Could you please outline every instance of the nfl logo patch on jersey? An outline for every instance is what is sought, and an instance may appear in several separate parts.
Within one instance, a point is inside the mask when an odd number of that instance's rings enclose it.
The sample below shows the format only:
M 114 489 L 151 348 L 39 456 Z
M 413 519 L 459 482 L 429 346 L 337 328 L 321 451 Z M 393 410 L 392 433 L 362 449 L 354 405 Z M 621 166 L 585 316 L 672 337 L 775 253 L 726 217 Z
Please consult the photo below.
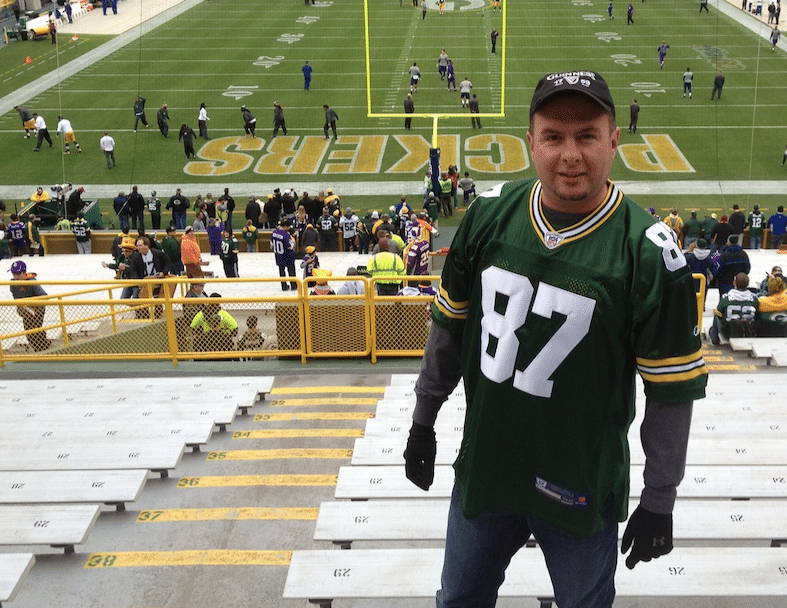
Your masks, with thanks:
M 562 235 L 555 233 L 545 233 L 544 238 L 545 245 L 549 249 L 554 249 L 559 246 L 563 239 Z

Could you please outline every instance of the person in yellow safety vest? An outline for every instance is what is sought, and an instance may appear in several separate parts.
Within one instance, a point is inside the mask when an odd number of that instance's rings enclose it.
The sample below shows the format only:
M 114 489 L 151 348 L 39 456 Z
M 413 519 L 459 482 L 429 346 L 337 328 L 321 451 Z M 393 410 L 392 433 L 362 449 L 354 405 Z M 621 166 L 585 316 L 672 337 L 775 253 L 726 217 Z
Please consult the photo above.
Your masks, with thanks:
M 367 271 L 372 278 L 385 277 L 387 278 L 375 282 L 378 295 L 396 295 L 401 285 L 401 281 L 400 277 L 406 276 L 406 269 L 403 261 L 401 257 L 388 251 L 388 242 L 387 238 L 381 238 L 379 242 L 379 252 L 370 259 L 367 265 Z
M 440 200 L 444 218 L 452 215 L 453 210 L 451 204 L 451 194 L 453 187 L 453 183 L 446 173 L 443 173 L 439 182 L 441 190 Z

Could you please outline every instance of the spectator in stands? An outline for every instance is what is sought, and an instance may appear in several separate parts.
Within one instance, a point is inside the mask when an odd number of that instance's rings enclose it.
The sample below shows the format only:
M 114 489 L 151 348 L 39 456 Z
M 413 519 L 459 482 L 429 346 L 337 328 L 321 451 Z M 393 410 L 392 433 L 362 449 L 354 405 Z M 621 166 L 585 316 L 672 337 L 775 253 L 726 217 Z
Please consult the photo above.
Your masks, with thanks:
M 46 336 L 46 332 L 40 329 L 43 325 L 45 310 L 45 306 L 26 306 L 19 304 L 16 309 L 17 314 L 22 318 L 24 331 L 39 330 L 27 334 L 27 340 L 30 347 L 36 352 L 47 350 L 51 346 L 51 342 Z M 10 289 L 13 299 L 20 299 L 47 296 L 45 290 L 39 285 L 31 285 L 26 281 L 36 281 L 37 273 L 28 273 L 25 261 L 16 261 L 11 266 L 12 282 Z
M 130 262 L 132 254 L 136 249 L 135 239 L 126 235 L 122 238 L 118 253 L 115 257 L 113 263 L 109 264 L 102 261 L 102 266 L 116 271 L 115 279 L 122 279 L 127 280 L 132 278 Z M 138 298 L 139 289 L 139 285 L 128 285 L 123 287 L 120 297 L 122 299 Z
M 733 234 L 733 228 L 728 222 L 728 218 L 726 215 L 722 215 L 719 222 L 712 228 L 710 235 L 711 252 L 714 253 L 721 250 L 728 242 L 729 237 Z
M 85 219 L 83 213 L 79 212 L 72 225 L 72 232 L 75 236 L 76 240 L 77 252 L 80 254 L 92 254 L 91 231 L 90 227 Z
M 407 248 L 406 265 L 406 270 L 408 275 L 428 275 L 430 246 L 428 239 L 418 239 L 410 243 Z
M 202 232 L 207 230 L 207 225 L 206 227 L 205 220 L 206 214 L 202 211 L 197 211 L 194 222 L 193 222 L 191 227 L 194 232 Z
M 175 227 L 170 225 L 167 228 L 165 237 L 162 241 L 162 249 L 170 261 L 170 274 L 177 276 L 183 274 L 185 269 L 181 256 L 181 242 L 177 240 Z
M 732 228 L 732 234 L 738 235 L 738 242 L 741 246 L 743 243 L 743 233 L 746 222 L 746 216 L 741 212 L 738 204 L 733 204 L 733 211 L 729 217 L 729 223 Z
M 181 230 L 186 228 L 186 216 L 189 205 L 189 201 L 182 193 L 181 189 L 177 188 L 175 193 L 169 200 L 165 208 L 172 211 L 172 223 L 177 229 Z
M 233 234 L 232 230 L 229 226 L 225 226 L 222 235 L 221 249 L 219 254 L 223 264 L 225 275 L 228 278 L 232 278 L 239 277 L 238 260 L 238 256 L 239 244 L 237 239 Z
M 684 223 L 682 219 L 678 214 L 677 207 L 672 207 L 670 213 L 667 218 L 663 221 L 675 235 L 676 239 L 680 245 L 682 244 L 683 226 Z
M 254 350 L 263 350 L 267 336 L 259 331 L 258 326 L 258 319 L 256 315 L 249 315 L 246 320 L 246 324 L 247 328 L 243 335 L 238 342 L 237 348 L 239 351 Z
M 702 229 L 702 224 L 697 217 L 697 211 L 690 211 L 690 218 L 683 223 L 683 247 L 687 250 L 691 244 L 696 242 L 700 237 Z
M 372 232 L 373 222 L 371 218 L 371 212 L 367 212 L 359 221 L 356 228 L 359 240 L 358 249 L 359 255 L 364 255 L 369 253 L 369 246 L 372 239 Z
M 129 228 L 130 224 L 129 220 L 130 216 L 130 209 L 128 199 L 123 191 L 120 191 L 118 195 L 113 200 L 113 208 L 119 220 L 121 230 L 125 228 Z
M 184 265 L 187 277 L 191 278 L 196 277 L 203 277 L 204 273 L 201 267 L 210 263 L 201 259 L 201 251 L 199 245 L 196 240 L 194 229 L 188 226 L 181 240 L 181 260 Z
M 469 175 L 469 172 L 465 172 L 463 178 L 459 180 L 458 185 L 463 191 L 463 201 L 465 206 L 468 206 L 471 194 L 474 198 L 476 195 L 476 187 L 475 183 Z
M 251 219 L 247 219 L 245 225 L 242 230 L 242 234 L 246 247 L 246 252 L 255 252 L 257 248 L 257 241 L 259 237 L 259 231 Z
M 351 279 L 342 284 L 338 290 L 336 295 L 363 295 L 365 292 L 365 284 L 363 280 Z M 358 275 L 357 268 L 355 267 L 349 267 L 346 272 L 346 276 L 353 277 Z
M 316 251 L 316 248 L 319 242 L 319 235 L 311 223 L 307 225 L 302 235 L 299 243 L 300 249 L 305 252 L 308 247 L 313 247 Z
M 295 218 L 293 222 L 294 235 L 298 251 L 302 251 L 304 247 L 302 242 L 302 238 L 307 226 L 310 224 L 308 215 L 304 206 L 300 205 L 297 210 Z
M 332 276 L 332 271 L 324 269 L 314 268 L 312 276 L 317 278 L 317 280 L 309 294 L 315 296 L 319 296 L 336 295 L 329 285 L 327 279 L 327 278 Z
M 83 210 L 84 206 L 84 202 L 82 201 L 81 196 L 85 191 L 84 187 L 79 187 L 72 192 L 67 200 L 65 212 L 63 216 L 70 220 L 71 219 L 75 218 L 77 213 Z
M 766 275 L 762 282 L 760 283 L 758 291 L 758 296 L 764 296 L 768 295 L 768 280 L 774 276 L 780 278 L 783 282 L 787 280 L 784 278 L 781 266 L 775 265 L 770 273 L 766 273 Z
M 30 257 L 34 257 L 35 253 L 38 252 L 39 256 L 43 257 L 45 253 L 39 230 L 40 219 L 39 221 L 34 213 L 30 213 L 28 217 L 27 228 L 27 235 L 29 254 Z
M 248 221 L 251 220 L 252 224 L 255 228 L 259 228 L 259 217 L 262 212 L 262 208 L 260 206 L 259 201 L 256 200 L 254 196 L 249 196 L 248 199 L 244 214 L 248 226 Z
M 404 251 L 405 244 L 399 235 L 384 229 L 379 229 L 376 234 L 378 238 L 378 243 L 372 250 L 372 254 L 377 254 L 380 250 L 379 240 L 385 239 L 387 240 L 388 246 L 388 251 L 397 255 L 398 256 L 402 256 Z
M 131 225 L 132 229 L 136 229 L 141 228 L 144 232 L 144 219 L 145 199 L 138 191 L 138 186 L 132 186 L 132 192 L 128 197 L 127 202 L 128 212 L 131 218 Z
M 222 238 L 222 234 L 224 229 L 224 223 L 217 218 L 211 218 L 208 222 L 207 229 L 208 239 L 210 250 L 210 255 L 220 255 Z
M 710 216 L 706 216 L 702 222 L 702 227 L 701 236 L 707 240 L 710 245 L 712 245 L 712 241 L 711 236 L 713 229 L 718 223 L 717 217 L 715 213 L 711 213 Z M 712 253 L 714 249 L 711 247 Z
M 785 237 L 785 233 L 787 233 L 787 216 L 783 213 L 784 209 L 780 204 L 777 209 L 777 213 L 770 216 L 767 223 L 767 226 L 770 230 L 769 244 L 771 249 L 779 249 Z
M 749 213 L 746 224 L 749 228 L 749 249 L 760 249 L 762 244 L 762 237 L 764 229 L 765 219 L 763 215 L 760 211 L 760 206 L 756 203 L 753 207 L 753 211 Z
M 189 289 L 184 296 L 187 298 L 207 298 L 208 295 L 204 293 L 205 283 L 191 283 Z M 201 312 L 201 305 L 185 304 L 183 306 L 183 315 L 186 321 L 190 324 L 198 312 Z
M 190 322 L 190 327 L 195 330 L 194 341 L 194 350 L 198 352 L 219 351 L 230 351 L 234 350 L 233 338 L 238 334 L 238 325 L 234 318 L 226 311 L 222 310 L 220 304 L 217 300 L 213 300 L 203 305 L 201 309 Z M 221 294 L 213 293 L 209 296 L 210 299 L 221 298 Z
M 343 216 L 339 220 L 339 226 L 342 231 L 345 252 L 356 251 L 359 249 L 358 242 L 359 240 L 357 232 L 357 228 L 359 221 L 358 216 L 353 212 L 352 208 L 347 207 L 344 212 Z
M 371 277 L 378 279 L 375 283 L 378 295 L 396 295 L 401 285 L 401 280 L 399 277 L 406 276 L 406 271 L 404 263 L 401 257 L 392 253 L 388 249 L 388 239 L 382 238 L 378 242 L 379 252 L 373 255 L 367 264 L 367 270 Z
M 729 243 L 722 251 L 719 261 L 719 265 L 716 276 L 720 296 L 733 288 L 735 277 L 740 273 L 748 274 L 752 268 L 747 254 L 738 243 L 738 236 L 733 234 L 729 236 Z
M 313 270 L 319 268 L 319 259 L 317 255 L 315 246 L 311 245 L 305 248 L 305 255 L 300 265 L 300 267 L 304 270 L 303 277 L 305 279 L 313 275 Z
M 783 277 L 773 275 L 767 279 L 768 294 L 759 298 L 758 321 L 758 335 L 777 336 L 783 336 L 787 334 L 787 294 L 785 282 Z
M 330 214 L 327 206 L 324 207 L 318 223 L 318 228 L 320 239 L 320 252 L 337 251 L 337 235 L 336 230 L 338 223 L 336 218 Z
M 726 338 L 730 338 L 730 323 L 739 323 L 745 321 L 751 322 L 752 327 L 757 314 L 758 308 L 758 298 L 748 289 L 749 281 L 748 273 L 740 272 L 734 277 L 734 287 L 720 297 L 719 303 L 713 311 L 714 315 L 713 323 L 708 332 L 712 344 L 720 345 L 720 335 Z
M 280 226 L 271 233 L 271 247 L 275 256 L 275 262 L 279 270 L 279 277 L 285 277 L 285 270 L 292 279 L 296 276 L 295 265 L 295 254 L 296 246 L 295 241 L 290 231 L 290 220 L 286 217 L 281 220 Z M 289 287 L 286 281 L 282 281 L 281 286 L 282 290 L 287 292 L 290 288 L 294 291 L 298 289 L 298 285 L 296 281 L 291 281 Z
M 716 270 L 714 262 L 707 247 L 707 242 L 704 238 L 700 238 L 694 243 L 690 244 L 688 249 L 685 255 L 687 263 L 693 274 L 695 273 L 704 275 L 706 279 L 703 296 L 703 300 L 706 299 L 708 285 L 716 273 Z M 700 286 L 700 280 L 695 278 L 694 282 L 695 288 L 695 292 L 699 292 Z

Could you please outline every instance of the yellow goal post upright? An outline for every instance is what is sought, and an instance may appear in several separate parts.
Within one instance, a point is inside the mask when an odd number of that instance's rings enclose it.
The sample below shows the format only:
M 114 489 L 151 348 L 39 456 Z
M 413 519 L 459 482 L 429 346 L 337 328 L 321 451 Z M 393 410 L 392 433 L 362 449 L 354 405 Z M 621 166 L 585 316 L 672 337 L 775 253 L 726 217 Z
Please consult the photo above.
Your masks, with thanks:
M 432 119 L 432 137 L 430 153 L 430 164 L 432 172 L 432 181 L 435 194 L 439 196 L 439 163 L 440 151 L 438 147 L 438 123 L 441 118 L 461 118 L 465 120 L 469 117 L 467 113 L 446 112 L 432 113 L 382 113 L 373 111 L 371 89 L 371 72 L 369 18 L 369 0 L 363 0 L 364 12 L 364 39 L 366 79 L 367 118 L 423 118 Z M 507 8 L 508 2 L 503 2 L 502 8 L 501 44 L 500 53 L 501 61 L 500 88 L 500 111 L 496 113 L 478 113 L 473 117 L 482 118 L 505 118 L 506 64 L 506 46 Z

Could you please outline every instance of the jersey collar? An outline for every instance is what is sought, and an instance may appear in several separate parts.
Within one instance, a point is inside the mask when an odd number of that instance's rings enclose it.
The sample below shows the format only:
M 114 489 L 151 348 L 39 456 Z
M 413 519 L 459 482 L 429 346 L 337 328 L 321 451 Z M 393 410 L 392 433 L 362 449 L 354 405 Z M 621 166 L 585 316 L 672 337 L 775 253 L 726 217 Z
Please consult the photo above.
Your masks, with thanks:
M 560 230 L 555 230 L 547 220 L 543 212 L 541 197 L 542 185 L 539 179 L 531 191 L 529 205 L 531 220 L 531 224 L 547 249 L 555 249 L 564 244 L 581 238 L 589 234 L 604 223 L 615 211 L 619 206 L 624 196 L 611 181 L 607 180 L 607 192 L 604 200 L 595 211 L 576 224 Z

